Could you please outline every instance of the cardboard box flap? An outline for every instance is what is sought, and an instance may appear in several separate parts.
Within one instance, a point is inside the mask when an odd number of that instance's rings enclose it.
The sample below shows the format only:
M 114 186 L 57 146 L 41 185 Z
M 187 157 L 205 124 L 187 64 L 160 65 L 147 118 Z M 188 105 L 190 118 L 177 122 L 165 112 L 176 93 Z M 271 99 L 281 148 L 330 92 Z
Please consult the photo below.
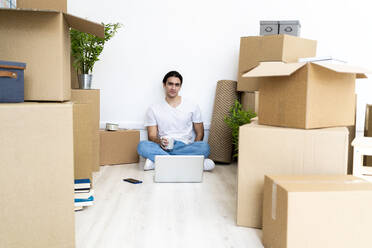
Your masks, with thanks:
M 333 71 L 341 73 L 351 73 L 356 74 L 356 78 L 367 78 L 366 73 L 371 73 L 371 72 L 365 69 L 360 67 L 352 66 L 345 64 L 336 64 L 324 62 L 311 62 L 313 63 Z
M 104 26 L 101 24 L 95 23 L 82 18 L 78 17 L 65 13 L 63 13 L 64 17 L 68 23 L 70 27 L 71 27 L 80 31 L 92 34 L 97 36 L 101 38 L 104 38 L 105 33 L 104 32 Z
M 261 62 L 258 66 L 247 72 L 247 73 L 243 74 L 243 77 L 262 77 L 281 76 L 289 76 L 302 67 L 307 63 L 305 62 L 294 63 L 274 62 Z
M 97 36 L 101 38 L 104 38 L 104 26 L 100 24 L 86 20 L 86 19 L 81 18 L 65 13 L 59 11 L 51 10 L 26 9 L 10 9 L 0 8 L 0 13 L 5 12 L 14 11 L 12 12 L 18 11 L 16 12 L 32 13 L 36 13 L 41 15 L 43 14 L 47 15 L 48 14 L 57 14 L 55 15 L 62 13 L 69 26 L 80 31 L 92 34 Z

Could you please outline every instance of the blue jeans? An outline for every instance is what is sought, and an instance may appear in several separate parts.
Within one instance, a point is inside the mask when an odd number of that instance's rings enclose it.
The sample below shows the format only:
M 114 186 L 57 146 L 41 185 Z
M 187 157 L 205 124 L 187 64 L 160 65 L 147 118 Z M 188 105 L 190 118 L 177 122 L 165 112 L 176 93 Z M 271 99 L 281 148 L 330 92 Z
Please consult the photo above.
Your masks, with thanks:
M 208 158 L 210 152 L 210 148 L 207 142 L 201 141 L 194 142 L 189 144 L 186 144 L 180 141 L 174 141 L 174 146 L 172 150 L 163 150 L 160 145 L 154 142 L 150 141 L 141 141 L 138 145 L 137 150 L 138 154 L 144 157 L 149 159 L 154 162 L 156 155 L 204 155 L 204 158 Z

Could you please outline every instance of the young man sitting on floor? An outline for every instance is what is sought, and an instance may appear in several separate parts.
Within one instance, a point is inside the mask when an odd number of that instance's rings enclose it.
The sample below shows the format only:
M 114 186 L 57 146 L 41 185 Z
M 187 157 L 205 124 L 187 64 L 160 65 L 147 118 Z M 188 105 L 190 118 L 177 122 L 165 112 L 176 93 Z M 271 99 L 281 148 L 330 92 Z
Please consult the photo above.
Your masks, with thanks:
M 163 85 L 166 97 L 159 103 L 150 107 L 147 112 L 145 123 L 148 133 L 148 141 L 141 141 L 137 148 L 138 154 L 147 159 L 143 170 L 150 170 L 155 168 L 154 161 L 156 155 L 204 155 L 204 170 L 212 170 L 215 166 L 214 162 L 208 158 L 210 152 L 210 148 L 207 142 L 202 141 L 204 136 L 204 129 L 199 106 L 178 95 L 182 85 L 183 77 L 176 71 L 170 71 L 164 76 Z M 174 148 L 167 150 L 169 136 L 174 139 Z M 195 139 L 193 142 L 193 129 L 195 132 Z

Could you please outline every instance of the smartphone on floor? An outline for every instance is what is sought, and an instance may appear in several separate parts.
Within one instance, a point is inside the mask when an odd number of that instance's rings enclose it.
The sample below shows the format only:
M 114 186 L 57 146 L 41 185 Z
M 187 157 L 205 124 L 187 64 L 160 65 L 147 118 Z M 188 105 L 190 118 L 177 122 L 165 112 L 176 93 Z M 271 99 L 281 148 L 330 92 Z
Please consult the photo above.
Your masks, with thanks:
M 127 178 L 122 180 L 133 184 L 137 184 L 142 183 L 142 181 L 135 179 L 131 178 Z

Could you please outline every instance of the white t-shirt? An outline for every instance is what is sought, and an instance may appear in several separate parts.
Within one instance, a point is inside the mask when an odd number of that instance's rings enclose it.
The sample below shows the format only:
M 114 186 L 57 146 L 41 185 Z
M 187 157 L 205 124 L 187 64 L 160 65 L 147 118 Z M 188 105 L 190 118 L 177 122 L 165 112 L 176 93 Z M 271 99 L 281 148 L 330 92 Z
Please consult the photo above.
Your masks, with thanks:
M 171 107 L 164 98 L 161 102 L 150 107 L 146 113 L 145 126 L 158 126 L 158 132 L 159 138 L 166 135 L 171 137 L 176 140 L 181 141 L 187 144 L 191 143 L 193 140 L 193 123 L 202 123 L 201 112 L 199 106 L 181 97 L 181 103 L 176 107 Z

